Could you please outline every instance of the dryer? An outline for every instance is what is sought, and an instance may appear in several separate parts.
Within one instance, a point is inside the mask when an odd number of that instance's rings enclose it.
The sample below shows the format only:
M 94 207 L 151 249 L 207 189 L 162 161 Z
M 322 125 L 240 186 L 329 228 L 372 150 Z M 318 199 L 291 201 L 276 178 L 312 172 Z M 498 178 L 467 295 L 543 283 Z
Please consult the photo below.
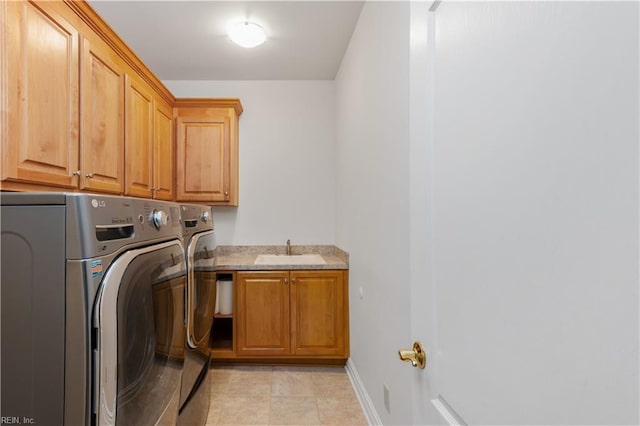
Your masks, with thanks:
M 188 273 L 186 298 L 187 322 L 187 329 L 185 343 L 185 359 L 180 400 L 178 425 L 204 425 L 207 419 L 210 397 L 210 386 L 208 375 L 211 354 L 210 343 L 210 334 L 214 319 L 216 291 L 216 279 L 214 251 L 216 247 L 214 235 L 214 227 L 211 207 L 202 205 L 181 204 L 180 211 Z
M 80 425 L 143 424 L 176 423 L 180 387 L 184 358 L 184 293 L 186 282 L 186 265 L 177 204 L 125 197 L 70 193 L 1 193 L 1 255 L 2 399 L 0 409 L 2 416 L 19 418 L 25 423 Z

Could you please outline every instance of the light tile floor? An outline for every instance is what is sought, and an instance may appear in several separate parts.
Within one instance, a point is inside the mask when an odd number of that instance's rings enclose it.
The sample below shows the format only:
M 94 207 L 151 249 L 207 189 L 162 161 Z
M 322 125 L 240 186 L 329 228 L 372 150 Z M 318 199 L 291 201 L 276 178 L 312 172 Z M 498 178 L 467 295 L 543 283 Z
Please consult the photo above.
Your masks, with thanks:
M 347 374 L 343 368 L 302 367 L 260 367 L 215 367 L 210 371 L 211 389 L 211 402 L 207 421 L 208 425 L 367 425 L 366 419 Z

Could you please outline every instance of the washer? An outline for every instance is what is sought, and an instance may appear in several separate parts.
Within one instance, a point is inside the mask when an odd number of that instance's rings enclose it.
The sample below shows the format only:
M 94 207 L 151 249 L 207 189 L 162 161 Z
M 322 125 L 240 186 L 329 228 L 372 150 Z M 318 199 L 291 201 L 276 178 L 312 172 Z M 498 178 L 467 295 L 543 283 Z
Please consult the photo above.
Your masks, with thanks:
M 87 425 L 176 423 L 177 419 L 179 394 L 184 357 L 184 292 L 186 282 L 186 265 L 177 204 L 124 197 L 69 193 L 1 193 L 1 259 L 2 389 L 1 416 L 21 418 L 23 423 Z
M 210 345 L 210 335 L 214 315 L 216 292 L 216 280 L 214 252 L 215 248 L 214 229 L 211 207 L 201 205 L 181 204 L 180 211 L 188 274 L 186 298 L 187 320 L 187 330 L 185 342 L 185 360 L 181 391 L 178 425 L 202 425 L 206 423 L 210 398 L 210 387 L 208 376 L 211 352 Z

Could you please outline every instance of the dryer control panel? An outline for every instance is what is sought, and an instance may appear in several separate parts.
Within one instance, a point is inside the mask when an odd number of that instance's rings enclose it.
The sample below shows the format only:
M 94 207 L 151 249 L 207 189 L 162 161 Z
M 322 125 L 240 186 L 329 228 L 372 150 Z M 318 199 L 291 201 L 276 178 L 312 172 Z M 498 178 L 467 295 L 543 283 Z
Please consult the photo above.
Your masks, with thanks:
M 196 233 L 202 232 L 215 229 L 214 228 L 212 211 L 210 206 L 191 204 L 180 204 L 180 220 L 182 227 L 182 234 L 186 241 L 187 240 Z
M 116 252 L 125 246 L 148 243 L 175 238 L 181 238 L 181 231 L 178 205 L 174 203 L 128 197 L 73 193 L 67 194 L 67 227 L 68 235 L 67 258 L 72 259 L 77 259 L 94 257 Z

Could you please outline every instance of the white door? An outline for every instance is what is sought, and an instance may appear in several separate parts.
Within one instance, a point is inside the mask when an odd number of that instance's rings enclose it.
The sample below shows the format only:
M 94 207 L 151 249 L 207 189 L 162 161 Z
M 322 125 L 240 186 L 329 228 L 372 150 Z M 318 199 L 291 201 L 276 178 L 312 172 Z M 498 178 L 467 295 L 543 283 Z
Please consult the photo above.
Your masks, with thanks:
M 442 2 L 430 13 L 415 7 L 411 17 L 421 16 L 435 26 L 426 55 L 412 55 L 412 91 L 429 93 L 429 101 L 412 100 L 412 149 L 428 166 L 426 172 L 412 162 L 412 229 L 417 230 L 412 240 L 412 335 L 423 342 L 430 358 L 426 370 L 414 372 L 414 423 L 521 424 L 638 424 L 639 395 L 638 386 L 638 269 L 639 11 L 638 2 Z M 415 114 L 427 112 L 429 128 L 417 126 Z M 415 75 L 419 70 L 427 70 L 428 80 L 420 84 Z M 441 402 L 442 412 L 453 415 L 447 419 L 439 414 L 432 402 Z M 426 136 L 427 146 L 415 142 L 420 135 Z

